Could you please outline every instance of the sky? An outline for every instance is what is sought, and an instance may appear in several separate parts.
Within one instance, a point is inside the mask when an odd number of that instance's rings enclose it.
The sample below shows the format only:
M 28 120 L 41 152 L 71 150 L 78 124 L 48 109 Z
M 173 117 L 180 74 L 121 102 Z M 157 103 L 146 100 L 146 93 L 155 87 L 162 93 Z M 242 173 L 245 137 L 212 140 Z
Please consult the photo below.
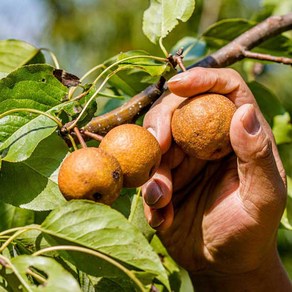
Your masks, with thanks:
M 35 45 L 39 45 L 42 40 L 42 34 L 48 22 L 48 18 L 46 12 L 46 8 L 45 1 L 35 0 L 0 0 L 0 39 L 9 39 L 11 38 L 24 40 L 31 43 Z

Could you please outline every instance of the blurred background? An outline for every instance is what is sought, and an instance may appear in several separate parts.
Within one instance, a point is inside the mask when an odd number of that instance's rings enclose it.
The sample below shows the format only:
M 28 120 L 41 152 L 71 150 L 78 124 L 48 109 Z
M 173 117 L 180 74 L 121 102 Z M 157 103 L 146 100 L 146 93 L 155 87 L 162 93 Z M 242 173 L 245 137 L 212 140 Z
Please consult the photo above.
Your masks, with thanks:
M 94 66 L 115 55 L 122 51 L 141 49 L 145 50 L 154 55 L 163 56 L 159 46 L 151 43 L 144 35 L 142 31 L 142 19 L 144 10 L 149 6 L 149 1 L 141 0 L 134 0 L 130 1 L 118 0 L 0 0 L 0 39 L 18 39 L 26 41 L 38 47 L 48 48 L 54 52 L 58 59 L 62 68 L 71 73 L 80 76 Z M 166 39 L 164 45 L 168 49 L 175 45 L 178 40 L 185 36 L 196 36 L 203 32 L 208 26 L 221 19 L 228 18 L 262 19 L 272 14 L 284 14 L 292 11 L 292 0 L 197 0 L 195 12 L 189 22 L 180 24 Z M 292 116 L 292 96 L 291 67 L 277 64 L 266 65 L 257 78 L 275 93 Z M 279 250 L 284 263 L 292 280 L 292 232 L 285 231 L 280 228 L 279 235 Z M 292 155 L 290 155 L 291 161 L 285 162 L 291 165 Z M 51 62 L 50 57 L 46 55 L 48 62 Z M 288 174 L 292 177 L 292 173 Z

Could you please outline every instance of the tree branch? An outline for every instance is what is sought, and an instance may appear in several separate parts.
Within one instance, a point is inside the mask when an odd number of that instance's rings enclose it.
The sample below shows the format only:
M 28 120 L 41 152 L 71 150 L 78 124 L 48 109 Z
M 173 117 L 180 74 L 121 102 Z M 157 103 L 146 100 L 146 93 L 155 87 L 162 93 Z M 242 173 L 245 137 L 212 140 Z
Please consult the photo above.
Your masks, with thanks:
M 283 57 L 268 55 L 269 54 L 264 54 L 248 51 L 243 51 L 243 54 L 245 58 L 249 58 L 254 59 L 268 61 L 285 64 L 286 65 L 292 65 L 292 58 Z
M 200 61 L 187 68 L 200 67 L 215 68 L 226 67 L 247 57 L 254 56 L 250 51 L 253 48 L 264 42 L 264 41 L 291 29 L 292 29 L 292 13 L 281 16 L 273 16 L 256 25 L 236 38 L 228 44 L 215 52 L 204 58 Z M 134 96 L 127 103 L 116 109 L 103 115 L 93 118 L 84 128 L 84 130 L 103 135 L 107 133 L 112 128 L 120 124 L 132 122 L 141 112 L 147 110 L 153 102 L 161 96 L 165 89 L 164 85 L 165 81 L 162 77 L 159 83 L 148 87 L 142 92 Z M 275 57 L 271 56 L 269 60 L 272 61 L 276 61 Z M 281 58 L 286 62 L 285 58 Z

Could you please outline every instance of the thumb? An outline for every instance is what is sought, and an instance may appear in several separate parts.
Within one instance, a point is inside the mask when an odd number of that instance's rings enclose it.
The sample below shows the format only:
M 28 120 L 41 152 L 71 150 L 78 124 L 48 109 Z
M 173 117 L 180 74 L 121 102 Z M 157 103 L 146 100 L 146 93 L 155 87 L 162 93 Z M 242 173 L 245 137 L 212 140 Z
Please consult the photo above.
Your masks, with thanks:
M 277 151 L 271 131 L 269 131 L 263 117 L 254 104 L 245 104 L 238 108 L 233 117 L 230 129 L 230 138 L 233 149 L 238 158 L 238 170 L 240 186 L 239 185 L 240 196 L 246 211 L 251 212 L 254 219 L 259 219 L 258 216 L 265 214 L 269 216 L 281 216 L 285 205 L 286 195 L 286 191 L 285 184 L 281 176 L 275 159 L 274 152 Z

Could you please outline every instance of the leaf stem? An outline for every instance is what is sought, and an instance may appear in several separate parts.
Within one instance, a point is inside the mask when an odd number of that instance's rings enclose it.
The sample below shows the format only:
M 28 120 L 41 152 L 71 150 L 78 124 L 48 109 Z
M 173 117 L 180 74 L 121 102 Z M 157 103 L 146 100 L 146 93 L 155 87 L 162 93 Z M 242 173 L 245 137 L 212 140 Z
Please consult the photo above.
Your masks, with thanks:
M 45 284 L 47 281 L 47 280 L 38 274 L 34 272 L 29 268 L 26 273 L 34 278 L 41 284 Z
M 58 126 L 60 128 L 62 128 L 63 125 L 62 124 L 57 118 L 47 113 L 36 109 L 26 108 L 16 108 L 7 111 L 1 114 L 0 115 L 0 119 L 10 114 L 18 112 L 26 112 L 33 113 L 46 116 L 47 117 L 54 121 Z
M 38 256 L 45 253 L 55 251 L 61 250 L 68 251 L 73 251 L 82 252 L 96 257 L 106 261 L 119 269 L 125 273 L 134 283 L 140 291 L 146 292 L 146 290 L 143 285 L 140 281 L 135 275 L 134 273 L 133 273 L 122 265 L 110 257 L 104 254 L 94 250 L 78 246 L 62 245 L 58 245 L 60 246 L 55 246 L 42 249 L 32 254 L 34 256 Z
M 0 233 L 0 237 L 1 236 L 12 233 L 16 232 L 20 230 L 26 229 L 27 230 L 34 230 L 32 229 L 40 230 L 40 225 L 36 224 L 32 224 L 32 225 L 23 226 L 19 227 L 15 227 L 15 228 L 8 229 Z
M 159 45 L 162 51 L 166 58 L 167 58 L 169 54 L 165 47 L 164 48 L 163 41 L 163 37 L 160 37 L 159 40 Z
M 124 70 L 130 68 L 127 66 L 123 67 L 121 67 L 110 73 L 107 76 L 103 81 L 95 92 L 89 99 L 84 106 L 82 110 L 78 116 L 74 121 L 67 129 L 69 132 L 75 127 L 82 116 L 92 101 L 98 94 L 103 87 L 113 75 L 114 75 L 119 71 Z
M 119 60 L 115 62 L 109 66 L 104 70 L 101 73 L 94 81 L 93 84 L 94 86 L 100 78 L 108 71 L 114 67 L 120 64 L 121 64 L 126 61 L 134 59 L 139 59 L 143 58 L 155 60 L 160 62 L 162 63 L 167 62 L 169 61 L 165 58 L 157 57 L 158 56 L 146 55 L 138 55 L 134 56 L 130 56 L 123 59 Z M 133 65 L 135 65 L 134 63 Z
M 58 69 L 60 68 L 60 66 L 56 56 L 50 49 L 46 48 L 40 48 L 41 51 L 47 51 L 50 55 L 53 61 L 55 68 Z
M 78 150 L 78 148 L 76 144 L 74 139 L 71 134 L 68 133 L 67 135 L 71 143 L 74 150 L 74 151 Z
M 25 226 L 18 230 L 4 242 L 0 249 L 0 253 L 2 253 L 5 248 L 7 248 L 8 245 L 21 234 L 33 229 L 40 229 L 37 226 L 39 225 L 32 225 L 30 226 Z M 1 235 L 3 235 L 2 233 Z
M 99 64 L 88 71 L 80 78 L 80 82 L 84 81 L 85 77 L 86 78 L 92 73 L 97 70 L 101 68 L 105 68 L 106 66 L 103 64 Z M 74 93 L 78 87 L 77 86 L 75 87 L 70 88 L 68 95 L 68 98 L 70 101 Z

